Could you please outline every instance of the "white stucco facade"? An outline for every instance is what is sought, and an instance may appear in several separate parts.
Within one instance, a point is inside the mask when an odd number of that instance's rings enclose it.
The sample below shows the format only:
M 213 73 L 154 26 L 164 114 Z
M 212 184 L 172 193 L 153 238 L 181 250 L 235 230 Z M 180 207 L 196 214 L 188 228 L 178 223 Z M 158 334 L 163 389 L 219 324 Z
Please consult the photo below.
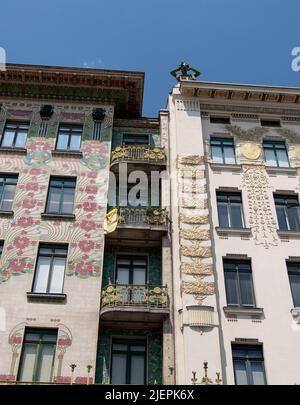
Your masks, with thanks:
M 300 384 L 300 353 L 298 346 L 300 326 L 297 322 L 297 312 L 294 308 L 286 262 L 299 262 L 300 231 L 279 231 L 273 193 L 299 195 L 300 123 L 299 90 L 292 89 L 182 81 L 173 89 L 168 99 L 170 156 L 173 176 L 171 180 L 172 248 L 174 294 L 176 384 L 189 384 L 195 371 L 198 384 L 203 376 L 203 362 L 208 361 L 208 375 L 214 382 L 217 372 L 221 372 L 222 384 L 235 384 L 232 354 L 232 344 L 257 346 L 262 350 L 266 384 Z M 251 264 L 255 303 L 254 308 L 233 307 L 227 305 L 223 263 L 223 257 L 235 260 L 248 260 Z M 220 229 L 216 197 L 216 190 L 241 192 L 245 226 L 242 230 L 230 229 Z M 285 141 L 290 167 L 267 167 L 262 146 L 263 140 Z M 210 142 L 212 136 L 218 138 L 230 138 L 234 141 L 236 164 L 217 164 L 212 161 Z M 189 203 L 183 203 L 179 195 L 183 170 L 197 170 L 192 198 L 186 194 Z M 280 127 L 262 126 L 261 120 L 280 120 Z M 221 117 L 229 119 L 229 123 L 211 123 L 210 117 Z

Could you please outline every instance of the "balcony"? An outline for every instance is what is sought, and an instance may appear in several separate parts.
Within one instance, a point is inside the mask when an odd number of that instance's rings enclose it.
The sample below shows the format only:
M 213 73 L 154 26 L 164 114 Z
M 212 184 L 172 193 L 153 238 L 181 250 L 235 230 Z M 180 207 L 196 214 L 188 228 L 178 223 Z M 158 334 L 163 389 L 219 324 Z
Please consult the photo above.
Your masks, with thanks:
M 159 147 L 155 147 L 147 145 L 122 145 L 117 147 L 112 151 L 111 156 L 111 165 L 121 162 L 136 163 L 144 163 L 158 165 L 164 165 L 166 162 L 166 157 L 165 148 Z
M 126 329 L 132 327 L 137 328 L 137 323 L 140 323 L 140 327 L 150 328 L 161 323 L 163 319 L 167 317 L 169 313 L 169 306 L 168 295 L 166 286 L 136 285 L 114 285 L 110 284 L 102 290 L 101 302 L 100 319 L 103 321 L 113 322 L 113 327 L 120 327 L 123 322 L 126 322 Z
M 132 225 L 149 226 L 153 226 L 166 227 L 169 221 L 166 209 L 149 207 L 147 208 L 137 208 L 125 207 L 119 209 L 119 225 Z

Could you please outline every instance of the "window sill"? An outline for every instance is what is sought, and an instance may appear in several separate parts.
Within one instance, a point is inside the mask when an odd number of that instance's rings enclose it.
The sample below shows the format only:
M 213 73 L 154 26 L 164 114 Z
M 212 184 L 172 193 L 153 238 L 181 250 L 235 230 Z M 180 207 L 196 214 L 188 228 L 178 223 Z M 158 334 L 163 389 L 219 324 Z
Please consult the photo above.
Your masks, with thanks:
M 54 150 L 51 152 L 53 157 L 68 156 L 76 157 L 78 158 L 82 158 L 83 155 L 82 152 L 78 151 L 59 150 L 58 150 Z
M 290 175 L 295 176 L 297 175 L 297 171 L 295 168 L 289 167 L 280 167 L 266 166 L 265 168 L 268 174 L 286 174 Z
M 264 312 L 263 308 L 252 308 L 242 307 L 228 306 L 224 306 L 223 309 L 225 314 L 230 316 L 231 315 L 238 315 L 257 316 L 261 316 L 265 313 Z
M 278 229 L 277 232 L 278 236 L 282 239 L 288 239 L 293 238 L 291 239 L 296 239 L 300 238 L 300 231 L 282 230 Z
M 65 294 L 61 294 L 41 293 L 27 292 L 27 298 L 31 300 L 48 301 L 62 301 L 66 300 L 67 295 Z
M 14 211 L 8 211 L 0 210 L 0 217 L 13 217 L 14 215 Z
M 250 236 L 251 234 L 251 228 L 231 228 L 215 227 L 215 229 L 218 235 L 223 236 L 231 235 Z
M 63 214 L 41 213 L 41 218 L 45 220 L 51 220 L 74 221 L 75 219 L 75 215 L 73 214 Z
M 17 154 L 26 155 L 27 151 L 27 149 L 25 148 L 16 148 L 10 147 L 12 148 L 8 147 L 0 147 L 0 152 L 3 152 L 13 154 Z
M 242 166 L 237 164 L 224 164 L 212 163 L 211 161 L 210 166 L 213 171 L 214 171 L 218 172 L 223 171 L 240 172 L 242 168 Z

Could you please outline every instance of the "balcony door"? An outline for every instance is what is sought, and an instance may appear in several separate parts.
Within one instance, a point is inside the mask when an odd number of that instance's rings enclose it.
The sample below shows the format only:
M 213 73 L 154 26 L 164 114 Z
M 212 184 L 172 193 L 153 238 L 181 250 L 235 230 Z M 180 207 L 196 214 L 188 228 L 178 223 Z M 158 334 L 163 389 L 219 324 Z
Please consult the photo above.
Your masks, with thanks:
M 146 341 L 122 340 L 113 340 L 112 344 L 111 367 L 111 384 L 133 384 L 142 385 L 146 383 Z
M 137 304 L 142 303 L 143 298 L 145 295 L 145 286 L 147 283 L 147 256 L 127 256 L 117 256 L 116 265 L 116 282 L 118 293 L 122 299 L 122 304 Z

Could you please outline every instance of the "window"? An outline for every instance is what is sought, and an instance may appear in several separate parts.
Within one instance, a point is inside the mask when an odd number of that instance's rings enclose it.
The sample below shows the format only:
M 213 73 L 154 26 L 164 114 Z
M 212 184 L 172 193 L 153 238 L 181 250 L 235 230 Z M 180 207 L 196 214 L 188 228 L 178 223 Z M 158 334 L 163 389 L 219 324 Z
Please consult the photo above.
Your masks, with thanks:
M 235 382 L 236 385 L 266 385 L 266 380 L 264 366 L 264 361 L 263 357 L 262 348 L 260 345 L 254 345 L 250 346 L 242 345 L 236 345 L 232 345 L 233 363 Z
M 7 122 L 5 126 L 3 136 L 2 135 L 1 147 L 6 148 L 25 148 L 29 126 L 29 124 L 28 123 L 20 122 Z
M 2 255 L 3 251 L 4 241 L 0 241 L 0 258 Z
M 129 341 L 121 340 L 113 340 L 112 343 L 111 368 L 111 384 L 134 384 L 141 385 L 146 383 L 146 342 L 141 340 L 140 341 L 128 340 Z
M 298 262 L 287 262 L 287 266 L 288 274 L 290 285 L 293 301 L 294 307 L 300 307 L 300 263 Z
M 219 124 L 230 124 L 230 119 L 229 117 L 213 116 L 215 117 L 211 116 L 210 117 L 210 123 Z
M 231 138 L 220 138 L 212 137 L 210 141 L 211 147 L 211 151 L 212 159 L 214 163 L 229 164 L 234 164 L 236 163 L 234 146 L 233 139 Z
M 76 183 L 76 179 L 72 178 L 51 177 L 50 182 L 47 200 L 46 207 L 46 213 L 61 214 L 72 214 L 73 212 L 74 200 Z
M 147 282 L 147 256 L 129 256 L 125 255 L 123 256 L 117 256 L 116 265 L 116 281 L 118 292 L 118 294 L 121 298 L 121 303 L 131 302 L 137 304 L 142 302 L 143 297 L 145 293 L 145 286 Z M 132 286 L 132 285 L 136 286 L 133 288 L 127 288 L 128 285 Z M 124 289 L 124 285 L 126 286 Z
M 55 352 L 57 337 L 57 330 L 49 329 L 50 330 L 34 329 L 26 328 L 23 343 L 23 345 L 17 381 L 36 382 L 51 382 L 52 378 Z
M 56 150 L 67 151 L 80 151 L 82 133 L 83 129 L 82 125 L 60 125 L 59 127 L 56 148 Z
M 274 195 L 275 204 L 276 210 L 279 229 L 282 230 L 300 231 L 300 225 L 299 208 L 298 195 Z
M 131 134 L 123 134 L 123 144 L 126 145 L 149 145 L 149 135 Z
M 63 290 L 64 277 L 66 264 L 67 254 L 67 247 L 63 245 L 45 245 L 41 244 L 39 248 L 33 288 L 34 293 L 62 294 Z
M 261 126 L 268 127 L 279 127 L 281 126 L 280 121 L 280 120 L 261 119 Z
M 227 301 L 227 306 L 248 307 L 255 307 L 255 302 L 253 285 L 252 278 L 251 264 L 249 260 L 234 260 L 224 259 L 223 261 L 226 293 Z
M 218 210 L 219 226 L 225 228 L 231 227 L 234 228 L 243 228 L 243 218 L 242 201 L 241 192 L 217 192 L 217 206 Z
M 278 167 L 289 167 L 289 161 L 285 143 L 284 141 L 272 141 L 264 140 L 263 143 L 266 164 L 267 166 Z
M 15 193 L 18 176 L 14 175 L 8 175 L 0 174 L 0 211 L 12 211 L 13 201 Z

